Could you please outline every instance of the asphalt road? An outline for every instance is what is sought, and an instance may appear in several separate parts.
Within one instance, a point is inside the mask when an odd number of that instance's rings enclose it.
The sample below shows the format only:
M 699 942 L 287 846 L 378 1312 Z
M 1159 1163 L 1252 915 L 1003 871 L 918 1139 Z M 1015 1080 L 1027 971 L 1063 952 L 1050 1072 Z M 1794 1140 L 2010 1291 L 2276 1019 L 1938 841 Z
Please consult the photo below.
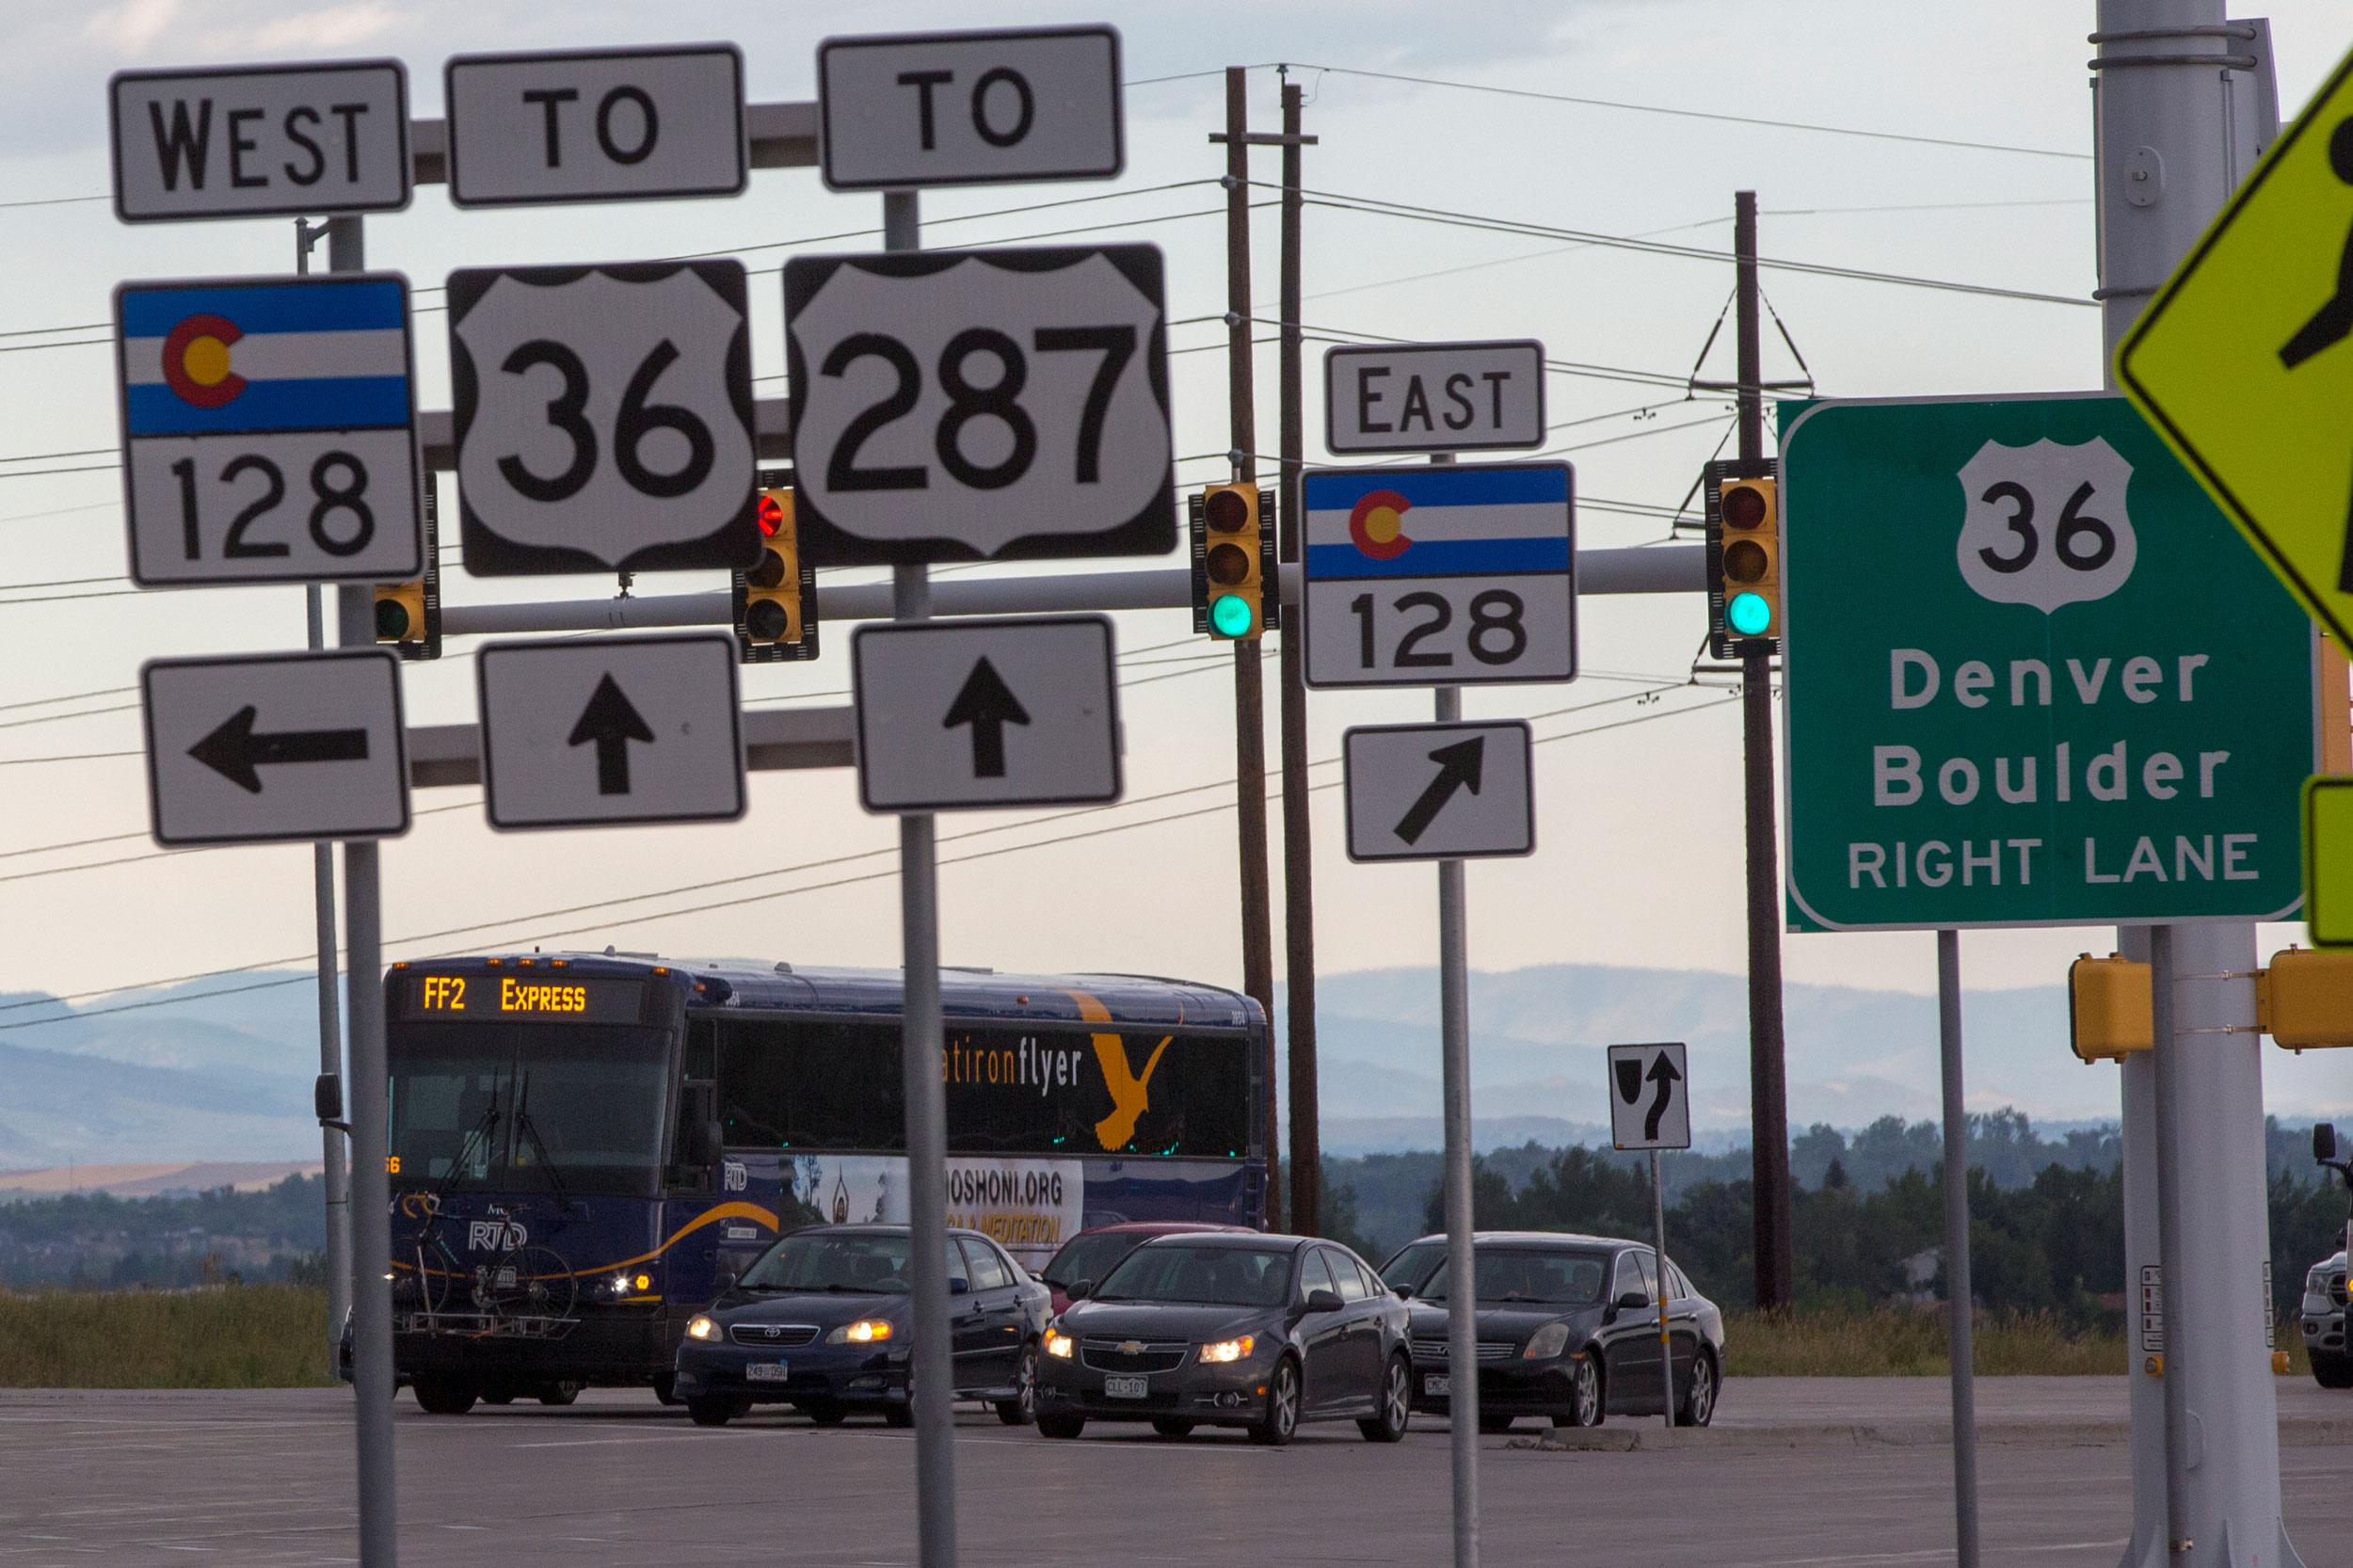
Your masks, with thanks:
M 872 1421 L 822 1432 L 794 1417 L 762 1416 L 721 1431 L 699 1431 L 643 1395 L 612 1392 L 561 1411 L 520 1405 L 452 1419 L 423 1416 L 404 1395 L 398 1427 L 403 1557 L 437 1568 L 590 1568 L 767 1561 L 827 1568 L 913 1563 L 912 1440 Z M 1944 1414 L 1937 1380 L 1735 1382 L 1720 1430 L 1657 1451 L 1561 1453 L 1525 1446 L 1541 1429 L 1481 1440 L 1483 1560 L 1497 1566 L 1589 1560 L 1644 1568 L 1866 1568 L 1951 1561 L 1949 1449 L 1919 1439 L 1915 1418 Z M 959 1420 L 962 1561 L 973 1568 L 1094 1563 L 1444 1565 L 1450 1550 L 1448 1448 L 1443 1427 L 1423 1420 L 1394 1448 L 1364 1444 L 1350 1424 L 1308 1428 L 1289 1450 L 1258 1449 L 1233 1433 L 1166 1443 L 1139 1429 L 1093 1429 L 1077 1443 L 1051 1443 L 975 1411 Z M 0 1393 L 0 1562 L 10 1568 L 100 1561 L 120 1568 L 212 1559 L 248 1568 L 353 1562 L 353 1483 L 345 1391 L 239 1393 Z M 2122 1379 L 1981 1381 L 1990 1441 L 1980 1457 L 1988 1562 L 2114 1568 L 2130 1524 L 2126 1448 L 2079 1432 L 2122 1411 Z M 2312 1568 L 2341 1568 L 2353 1480 L 2352 1399 L 2282 1382 L 2286 1515 Z M 1855 1441 L 1854 1426 L 1886 1428 L 1895 1441 Z

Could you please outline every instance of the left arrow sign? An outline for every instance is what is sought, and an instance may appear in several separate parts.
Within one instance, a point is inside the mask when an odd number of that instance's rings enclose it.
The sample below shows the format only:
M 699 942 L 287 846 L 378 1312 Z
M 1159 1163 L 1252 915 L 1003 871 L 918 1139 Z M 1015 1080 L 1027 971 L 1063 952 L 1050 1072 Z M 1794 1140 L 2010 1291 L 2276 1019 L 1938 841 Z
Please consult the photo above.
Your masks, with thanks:
M 252 794 L 260 794 L 264 787 L 257 770 L 262 765 L 361 760 L 369 757 L 368 731 L 361 728 L 257 732 L 257 708 L 248 703 L 189 748 L 188 755 Z
M 632 741 L 648 744 L 655 742 L 654 733 L 609 671 L 603 675 L 568 736 L 568 745 L 576 746 L 591 743 L 595 745 L 600 795 L 630 794 L 632 788 L 628 744 Z

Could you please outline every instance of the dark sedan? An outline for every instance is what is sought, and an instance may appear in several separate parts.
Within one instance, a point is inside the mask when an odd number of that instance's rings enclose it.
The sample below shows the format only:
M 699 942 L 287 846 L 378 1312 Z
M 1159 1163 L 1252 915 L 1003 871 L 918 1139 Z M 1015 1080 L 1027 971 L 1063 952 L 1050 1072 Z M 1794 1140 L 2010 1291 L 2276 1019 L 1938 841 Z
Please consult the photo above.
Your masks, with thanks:
M 1048 1438 L 1074 1438 L 1093 1420 L 1147 1421 L 1164 1437 L 1183 1437 L 1201 1425 L 1241 1427 L 1259 1444 L 1285 1445 L 1303 1420 L 1354 1419 L 1367 1440 L 1401 1440 L 1410 1418 L 1411 1381 L 1406 1306 L 1355 1254 L 1337 1244 L 1299 1237 L 1249 1234 L 1193 1234 L 1152 1238 L 1137 1247 L 1049 1327 L 1038 1384 L 1038 1429 Z
M 1548 1417 L 1556 1427 L 1599 1425 L 1607 1414 L 1659 1416 L 1662 1405 L 1655 1254 L 1651 1248 L 1625 1240 L 1549 1233 L 1481 1232 L 1475 1237 L 1479 1426 L 1483 1432 L 1505 1432 L 1520 1416 Z M 1443 1235 L 1409 1242 L 1381 1271 L 1391 1287 L 1411 1298 L 1415 1408 L 1440 1414 L 1449 1410 L 1449 1336 L 1451 1290 Z M 1667 1269 L 1676 1425 L 1705 1426 L 1712 1420 L 1725 1366 L 1722 1315 L 1669 1259 Z
M 890 1425 L 909 1426 L 910 1243 L 904 1225 L 824 1225 L 780 1237 L 706 1313 L 692 1319 L 677 1353 L 675 1391 L 697 1424 L 718 1426 L 763 1402 L 792 1404 L 823 1426 L 837 1423 L 853 1411 L 878 1411 Z M 1037 1353 L 1048 1312 L 1048 1292 L 986 1237 L 969 1230 L 949 1231 L 946 1262 L 953 1333 L 954 1398 L 989 1401 L 1006 1424 L 1025 1424 L 1033 1417 Z
M 1081 1231 L 1063 1245 L 1036 1274 L 1053 1291 L 1053 1310 L 1058 1313 L 1069 1307 L 1071 1288 L 1101 1280 L 1136 1246 L 1151 1236 L 1208 1232 L 1249 1233 L 1247 1226 L 1184 1221 L 1125 1221 L 1110 1223 Z

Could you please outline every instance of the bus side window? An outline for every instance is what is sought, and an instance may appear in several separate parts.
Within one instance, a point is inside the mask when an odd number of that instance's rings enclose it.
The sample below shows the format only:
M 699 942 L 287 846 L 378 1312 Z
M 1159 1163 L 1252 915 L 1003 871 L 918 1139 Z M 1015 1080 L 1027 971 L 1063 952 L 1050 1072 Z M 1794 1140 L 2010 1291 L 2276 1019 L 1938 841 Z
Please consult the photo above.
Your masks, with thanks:
M 689 1016 L 686 1024 L 682 1066 L 685 1080 L 708 1080 L 717 1078 L 716 1021 L 707 1016 Z

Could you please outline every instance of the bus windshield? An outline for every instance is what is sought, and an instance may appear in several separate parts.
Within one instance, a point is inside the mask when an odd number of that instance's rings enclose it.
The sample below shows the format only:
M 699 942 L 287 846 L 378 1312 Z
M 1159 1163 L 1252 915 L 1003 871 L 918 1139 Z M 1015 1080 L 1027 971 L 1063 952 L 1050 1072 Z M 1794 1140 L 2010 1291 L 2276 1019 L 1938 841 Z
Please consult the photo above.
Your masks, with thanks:
M 402 1182 L 463 1190 L 640 1193 L 655 1191 L 669 1105 L 669 1031 L 639 1026 L 567 1023 L 454 1023 L 395 1022 L 389 1031 L 391 1116 L 389 1150 Z

